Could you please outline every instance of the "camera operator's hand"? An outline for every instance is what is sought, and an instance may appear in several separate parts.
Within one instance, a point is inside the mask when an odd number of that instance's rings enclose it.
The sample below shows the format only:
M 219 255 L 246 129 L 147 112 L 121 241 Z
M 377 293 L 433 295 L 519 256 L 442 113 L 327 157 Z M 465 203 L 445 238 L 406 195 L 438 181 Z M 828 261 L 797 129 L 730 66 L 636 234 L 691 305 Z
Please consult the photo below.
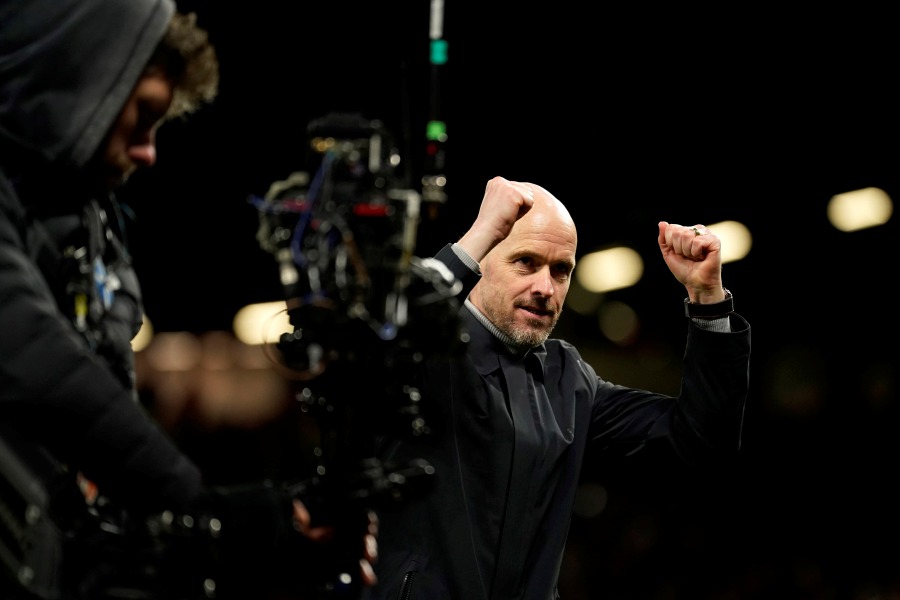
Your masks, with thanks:
M 362 553 L 359 559 L 361 585 L 368 587 L 373 586 L 377 581 L 373 568 L 373 564 L 377 559 L 377 548 L 378 520 L 375 511 L 367 511 L 367 525 L 361 532 Z M 311 526 L 312 518 L 304 503 L 295 499 L 293 503 L 293 516 L 296 529 L 310 540 L 317 543 L 328 544 L 334 541 L 336 531 L 334 526 Z

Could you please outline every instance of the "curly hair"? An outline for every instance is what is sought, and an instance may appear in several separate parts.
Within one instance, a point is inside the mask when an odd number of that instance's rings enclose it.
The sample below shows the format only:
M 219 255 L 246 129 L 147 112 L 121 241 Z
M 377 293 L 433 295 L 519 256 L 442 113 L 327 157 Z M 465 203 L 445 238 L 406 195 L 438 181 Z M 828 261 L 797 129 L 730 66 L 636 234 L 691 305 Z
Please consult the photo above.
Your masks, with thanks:
M 210 43 L 208 33 L 197 25 L 197 15 L 193 12 L 185 14 L 175 12 L 166 31 L 149 62 L 145 71 L 161 70 L 170 78 L 174 85 L 174 98 L 165 118 L 184 117 L 200 108 L 205 103 L 212 102 L 218 94 L 219 76 L 219 64 L 214 46 Z

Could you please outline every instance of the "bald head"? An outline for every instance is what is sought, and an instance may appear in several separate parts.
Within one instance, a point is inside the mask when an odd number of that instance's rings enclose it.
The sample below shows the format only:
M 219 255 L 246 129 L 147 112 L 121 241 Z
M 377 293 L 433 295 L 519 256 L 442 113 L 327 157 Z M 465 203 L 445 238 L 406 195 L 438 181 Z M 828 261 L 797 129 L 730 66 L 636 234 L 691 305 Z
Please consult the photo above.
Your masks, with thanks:
M 553 220 L 556 225 L 570 229 L 574 236 L 576 233 L 575 223 L 564 204 L 546 189 L 538 185 L 526 182 L 525 185 L 534 191 L 535 202 L 533 208 L 538 208 L 538 213 L 542 213 L 548 218 Z
M 519 194 L 523 194 L 529 201 L 506 205 L 511 208 L 506 216 L 516 216 L 507 236 L 496 244 L 480 262 L 482 276 L 470 294 L 470 301 L 515 344 L 524 347 L 533 347 L 545 341 L 558 321 L 568 289 L 575 262 L 577 235 L 575 224 L 568 211 L 560 201 L 543 187 L 534 184 L 513 182 Z M 511 196 L 514 200 L 518 196 L 512 192 Z
M 515 223 L 508 237 L 499 243 L 484 259 L 489 261 L 492 254 L 496 256 L 498 248 L 502 252 L 504 247 L 539 240 L 543 240 L 564 246 L 571 246 L 573 256 L 577 243 L 577 231 L 574 221 L 564 204 L 546 189 L 536 184 L 523 182 L 524 186 L 531 190 L 533 194 L 533 203 Z M 482 261 L 482 270 L 485 266 Z

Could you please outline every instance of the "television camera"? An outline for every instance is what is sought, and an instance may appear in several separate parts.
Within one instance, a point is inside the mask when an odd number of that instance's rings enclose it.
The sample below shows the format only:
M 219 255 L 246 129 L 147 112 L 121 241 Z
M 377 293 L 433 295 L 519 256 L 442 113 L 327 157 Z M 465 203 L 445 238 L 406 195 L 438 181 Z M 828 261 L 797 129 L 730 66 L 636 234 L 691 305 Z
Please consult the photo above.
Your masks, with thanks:
M 292 330 L 282 334 L 277 346 L 289 377 L 301 383 L 298 399 L 325 422 L 352 434 L 357 432 L 344 426 L 360 424 L 368 431 L 385 426 L 394 434 L 426 435 L 429 430 L 418 392 L 411 380 L 414 368 L 429 356 L 459 353 L 466 340 L 458 321 L 460 284 L 441 262 L 414 256 L 422 200 L 418 191 L 397 188 L 394 173 L 400 160 L 387 131 L 378 120 L 369 121 L 356 114 L 332 114 L 309 123 L 308 134 L 318 167 L 312 178 L 305 172 L 293 172 L 287 179 L 273 183 L 264 198 L 250 198 L 259 211 L 260 221 L 257 237 L 261 247 L 276 257 Z M 344 438 L 343 442 L 354 446 L 359 438 Z
M 459 320 L 461 282 L 439 261 L 414 255 L 423 200 L 419 192 L 399 185 L 400 158 L 389 132 L 379 120 L 368 120 L 355 113 L 332 113 L 308 123 L 312 173 L 300 170 L 271 185 L 264 198 L 249 198 L 259 211 L 258 243 L 275 257 L 292 330 L 282 333 L 276 345 L 284 373 L 296 383 L 296 398 L 316 419 L 321 433 L 314 476 L 309 481 L 317 492 L 299 495 L 313 510 L 340 520 L 334 506 L 358 510 L 361 504 L 375 508 L 425 491 L 434 469 L 422 460 L 400 465 L 383 465 L 374 457 L 373 444 L 382 432 L 395 437 L 430 435 L 428 408 L 415 383 L 419 365 L 429 358 L 461 355 L 468 337 Z M 430 198 L 443 199 L 443 194 L 434 194 L 435 177 L 422 178 Z M 348 482 L 355 482 L 352 500 L 341 490 Z

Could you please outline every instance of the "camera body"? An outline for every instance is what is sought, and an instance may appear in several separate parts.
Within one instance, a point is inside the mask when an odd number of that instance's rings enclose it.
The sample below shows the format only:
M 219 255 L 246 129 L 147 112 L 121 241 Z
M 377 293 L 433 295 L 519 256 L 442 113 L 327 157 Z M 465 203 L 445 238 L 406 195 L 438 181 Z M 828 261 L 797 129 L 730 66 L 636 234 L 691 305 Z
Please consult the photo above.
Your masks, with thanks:
M 283 362 L 305 383 L 297 398 L 330 420 L 337 415 L 348 416 L 348 422 L 333 425 L 339 429 L 352 428 L 349 419 L 364 420 L 368 427 L 389 427 L 393 433 L 426 434 L 428 430 L 412 380 L 416 367 L 430 356 L 460 352 L 465 338 L 458 320 L 460 284 L 440 262 L 415 256 L 415 245 L 422 204 L 420 192 L 400 186 L 396 173 L 401 161 L 392 137 L 379 120 L 367 120 L 357 114 L 333 113 L 309 123 L 308 130 L 313 170 L 296 172 L 271 185 L 264 198 L 251 198 L 259 211 L 260 225 L 256 235 L 261 247 L 276 258 L 293 331 L 283 333 L 278 344 Z

